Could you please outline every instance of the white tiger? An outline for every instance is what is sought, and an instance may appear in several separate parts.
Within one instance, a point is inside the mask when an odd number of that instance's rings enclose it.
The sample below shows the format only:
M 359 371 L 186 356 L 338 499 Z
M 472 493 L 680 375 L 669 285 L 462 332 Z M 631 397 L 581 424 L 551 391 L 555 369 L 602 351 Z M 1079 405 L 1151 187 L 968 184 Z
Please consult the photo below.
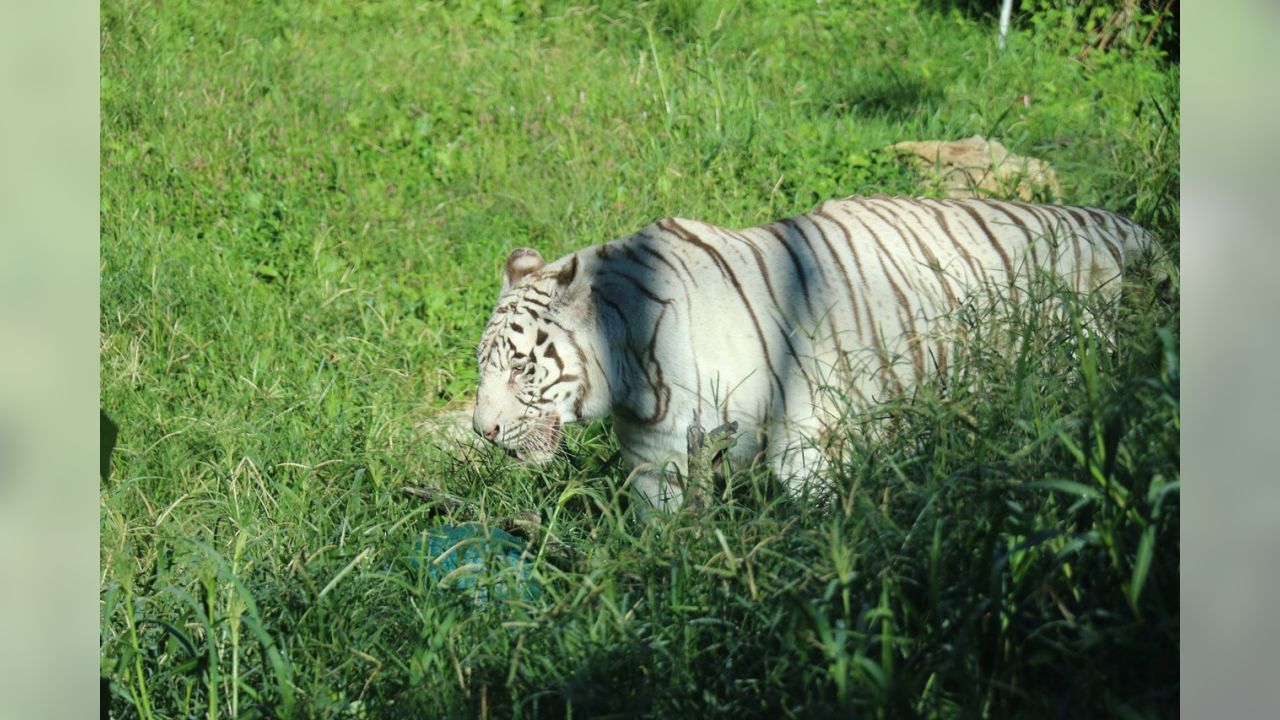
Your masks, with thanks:
M 826 459 L 813 442 L 832 412 L 828 387 L 835 380 L 864 401 L 904 390 L 930 372 L 944 372 L 952 354 L 945 321 L 957 304 L 975 293 L 1009 292 L 1035 268 L 1052 271 L 1080 291 L 1114 286 L 1129 259 L 1153 246 L 1152 236 L 1127 219 L 1102 209 L 988 200 L 949 200 L 876 196 L 827 201 L 810 213 L 739 232 L 680 218 L 665 218 L 629 236 L 575 252 L 548 265 L 534 249 L 516 249 L 507 258 L 499 300 L 478 347 L 479 387 L 473 422 L 475 432 L 523 461 L 545 462 L 560 448 L 563 425 L 611 415 L 624 458 L 638 469 L 634 489 L 653 506 L 668 510 L 681 503 L 680 473 L 686 472 L 686 430 L 695 418 L 737 420 L 744 431 L 729 455 L 736 464 L 749 462 L 763 450 L 773 474 L 794 491 L 821 477 Z

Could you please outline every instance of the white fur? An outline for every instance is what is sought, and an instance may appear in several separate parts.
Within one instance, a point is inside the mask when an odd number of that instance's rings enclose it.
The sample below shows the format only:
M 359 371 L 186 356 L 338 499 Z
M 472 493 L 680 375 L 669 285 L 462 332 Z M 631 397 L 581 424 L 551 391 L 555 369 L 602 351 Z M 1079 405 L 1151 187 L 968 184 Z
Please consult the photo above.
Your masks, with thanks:
M 694 221 L 669 218 L 607 245 L 589 247 L 546 266 L 533 251 L 516 250 L 509 259 L 502 293 L 479 349 L 480 384 L 475 417 L 476 432 L 504 428 L 496 443 L 521 454 L 521 437 L 546 437 L 530 430 L 542 424 L 587 421 L 610 414 L 625 458 L 635 468 L 634 491 L 656 508 L 678 507 L 683 495 L 675 472 L 686 473 L 686 431 L 696 417 L 706 428 L 735 419 L 743 429 L 729 459 L 740 466 L 765 455 L 772 473 L 797 493 L 822 478 L 826 459 L 816 440 L 830 421 L 832 387 L 867 403 L 905 389 L 947 361 L 953 339 L 945 320 L 957 302 L 976 293 L 1013 292 L 1032 265 L 1057 273 L 1080 291 L 1114 283 L 1127 259 L 1153 242 L 1141 229 L 1118 216 L 1094 209 L 1062 209 L 978 201 L 944 201 L 849 197 L 790 220 L 736 232 Z M 512 382 L 513 355 L 535 353 L 540 331 L 557 350 L 563 368 L 541 358 L 535 390 L 561 376 L 586 379 L 556 384 L 551 396 L 531 408 L 527 386 Z M 552 452 L 538 452 L 534 460 L 546 460 Z

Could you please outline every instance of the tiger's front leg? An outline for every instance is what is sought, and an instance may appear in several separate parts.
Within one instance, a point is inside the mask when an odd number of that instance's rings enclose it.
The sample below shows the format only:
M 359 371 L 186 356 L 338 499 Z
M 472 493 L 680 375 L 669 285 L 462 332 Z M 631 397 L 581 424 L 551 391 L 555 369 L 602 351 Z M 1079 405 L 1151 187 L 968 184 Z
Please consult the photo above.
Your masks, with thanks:
M 824 502 L 829 496 L 831 491 L 830 478 L 831 464 L 827 453 L 822 446 L 822 426 L 819 418 L 820 410 L 813 408 L 804 414 L 804 421 L 793 421 L 780 417 L 770 431 L 767 446 L 770 473 L 775 481 L 782 483 L 788 495 L 793 499 Z
M 665 513 L 671 513 L 680 509 L 684 501 L 684 494 L 682 484 L 683 468 L 678 468 L 673 461 L 661 466 L 643 462 L 636 465 L 629 478 L 629 483 L 639 502 L 638 507 L 641 517 L 648 519 L 654 511 Z
M 688 471 L 683 436 L 642 422 L 636 422 L 622 414 L 614 414 L 614 429 L 625 464 L 632 469 L 627 482 L 644 514 L 654 509 L 668 513 L 680 509 L 684 499 L 682 478 Z

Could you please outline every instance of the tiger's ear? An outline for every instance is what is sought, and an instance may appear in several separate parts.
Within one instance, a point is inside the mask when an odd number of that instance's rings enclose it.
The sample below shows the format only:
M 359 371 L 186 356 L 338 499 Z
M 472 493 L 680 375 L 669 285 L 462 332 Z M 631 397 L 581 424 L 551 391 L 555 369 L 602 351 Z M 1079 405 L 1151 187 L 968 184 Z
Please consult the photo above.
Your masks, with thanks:
M 528 248 L 518 248 L 510 252 L 505 263 L 502 292 L 506 292 L 522 278 L 531 273 L 536 272 L 545 266 L 545 262 L 542 256 L 535 250 Z
M 571 259 L 557 274 L 557 283 L 562 288 L 569 286 L 573 281 L 577 274 L 578 270 L 578 256 L 574 254 Z

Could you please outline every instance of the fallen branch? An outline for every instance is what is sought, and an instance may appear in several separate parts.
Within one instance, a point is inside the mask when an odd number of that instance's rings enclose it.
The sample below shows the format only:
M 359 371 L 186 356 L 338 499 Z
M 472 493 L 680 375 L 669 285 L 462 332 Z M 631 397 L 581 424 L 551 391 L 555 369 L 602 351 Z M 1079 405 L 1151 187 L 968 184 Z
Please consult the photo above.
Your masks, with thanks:
M 701 426 L 697 415 L 687 430 L 687 473 L 685 506 L 692 508 L 704 507 L 713 486 L 714 478 L 722 465 L 724 453 L 735 444 L 738 425 L 736 421 L 725 423 L 707 433 Z

